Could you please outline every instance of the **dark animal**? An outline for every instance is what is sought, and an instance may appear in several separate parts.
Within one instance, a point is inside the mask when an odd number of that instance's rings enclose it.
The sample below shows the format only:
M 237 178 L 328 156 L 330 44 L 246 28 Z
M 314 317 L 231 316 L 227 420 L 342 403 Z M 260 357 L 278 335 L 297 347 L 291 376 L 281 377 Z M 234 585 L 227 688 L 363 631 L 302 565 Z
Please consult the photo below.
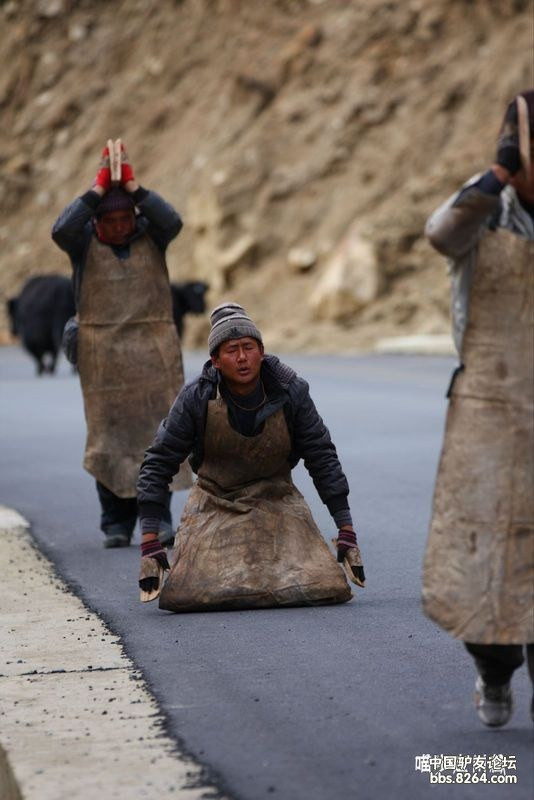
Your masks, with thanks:
M 76 313 L 71 281 L 67 278 L 59 275 L 40 275 L 29 279 L 18 296 L 7 301 L 7 309 L 11 325 L 11 332 L 20 338 L 25 349 L 33 356 L 37 363 L 37 374 L 54 373 L 58 355 L 60 351 L 63 329 L 67 320 Z
M 19 296 L 7 300 L 7 309 L 10 320 L 12 334 L 20 337 L 24 348 L 36 359 L 38 375 L 55 372 L 58 354 L 60 350 L 64 326 L 68 319 L 76 313 L 71 281 L 67 278 L 57 275 L 41 275 L 30 279 L 24 286 Z M 205 311 L 205 294 L 209 287 L 203 282 L 171 283 L 174 321 L 179 335 L 182 338 L 184 327 L 184 317 L 187 313 L 200 314 Z
M 205 282 L 182 282 L 180 283 L 171 283 L 171 287 L 173 304 L 173 317 L 180 338 L 182 338 L 184 327 L 184 323 L 183 318 L 187 313 L 198 314 L 204 313 L 206 309 L 205 300 L 205 295 L 209 287 Z

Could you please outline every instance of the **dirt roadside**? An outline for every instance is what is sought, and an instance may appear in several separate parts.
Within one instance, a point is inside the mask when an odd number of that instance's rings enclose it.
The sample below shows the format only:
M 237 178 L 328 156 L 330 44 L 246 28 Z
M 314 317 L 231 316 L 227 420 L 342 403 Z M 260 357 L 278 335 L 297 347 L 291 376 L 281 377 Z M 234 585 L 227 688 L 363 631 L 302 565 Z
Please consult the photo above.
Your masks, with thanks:
M 462 182 L 491 163 L 501 116 L 512 95 L 532 84 L 531 0 L 408 0 L 402 4 L 383 0 L 272 0 L 268 3 L 243 0 L 95 0 L 10 0 L 0 3 L 0 102 L 4 123 L 0 137 L 0 332 L 6 329 L 3 300 L 17 292 L 30 274 L 69 271 L 68 259 L 50 241 L 50 226 L 65 204 L 90 187 L 102 146 L 109 137 L 125 139 L 139 182 L 167 197 L 184 217 L 184 230 L 167 255 L 173 280 L 207 279 L 211 286 L 209 305 L 231 298 L 244 304 L 274 349 L 343 352 L 371 349 L 383 337 L 449 333 L 449 294 L 444 261 L 423 238 L 424 219 Z M 333 299 L 320 288 L 339 263 L 340 252 L 348 255 Z M 206 332 L 205 318 L 189 325 L 185 346 L 202 346 Z
M 134 664 L 123 654 L 119 640 L 109 631 L 97 615 L 87 609 L 56 576 L 49 561 L 34 548 L 27 522 L 16 512 L 0 506 L 0 603 L 3 621 L 0 651 L 0 787 L 3 800 L 58 800 L 106 797 L 121 800 L 146 797 L 171 797 L 186 800 L 223 796 L 212 792 L 201 767 L 177 751 L 175 743 L 164 734 L 159 709 Z

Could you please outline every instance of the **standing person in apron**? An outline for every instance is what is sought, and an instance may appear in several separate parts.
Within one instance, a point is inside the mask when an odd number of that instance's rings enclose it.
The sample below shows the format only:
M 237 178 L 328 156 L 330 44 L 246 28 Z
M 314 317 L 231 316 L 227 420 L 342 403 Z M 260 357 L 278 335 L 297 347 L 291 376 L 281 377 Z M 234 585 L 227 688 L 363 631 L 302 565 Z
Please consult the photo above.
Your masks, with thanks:
M 208 342 L 210 357 L 200 376 L 180 392 L 145 456 L 138 481 L 138 497 L 143 535 L 140 580 L 142 599 L 152 599 L 160 593 L 163 570 L 169 568 L 166 555 L 158 540 L 160 521 L 164 512 L 166 486 L 187 457 L 198 477 L 185 506 L 175 544 L 173 566 L 160 594 L 160 608 L 176 612 L 342 603 L 352 596 L 345 574 L 327 548 L 303 497 L 291 480 L 291 470 L 302 457 L 322 501 L 327 505 L 339 535 L 336 540 L 338 561 L 344 562 L 350 579 L 362 587 L 364 574 L 348 501 L 349 488 L 329 433 L 315 407 L 306 382 L 275 356 L 265 355 L 260 331 L 239 304 L 227 303 L 213 310 Z
M 515 670 L 523 664 L 525 649 L 530 675 L 534 684 L 534 522 L 533 518 L 534 388 L 533 378 L 534 216 L 534 89 L 519 94 L 508 107 L 500 132 L 495 162 L 485 174 L 474 177 L 430 217 L 425 230 L 432 244 L 450 259 L 454 337 L 461 361 L 449 389 L 450 404 L 434 497 L 433 516 L 424 565 L 423 603 L 426 614 L 446 630 L 463 641 L 476 666 L 475 706 L 481 722 L 491 727 L 503 726 L 510 718 L 514 707 L 510 681 Z M 534 697 L 531 712 L 534 721 Z
M 183 374 L 180 344 L 172 316 L 172 300 L 165 258 L 166 247 L 182 228 L 181 219 L 175 210 L 154 192 L 142 188 L 135 179 L 132 168 L 123 152 L 120 186 L 111 186 L 109 151 L 104 148 L 101 165 L 91 189 L 64 210 L 53 227 L 52 238 L 71 258 L 77 314 L 69 328 L 76 350 L 87 425 L 84 468 L 95 477 L 101 509 L 101 526 L 105 547 L 129 546 L 137 519 L 136 482 L 144 451 L 151 441 L 161 418 L 183 384 Z M 171 491 L 191 486 L 191 475 L 186 466 L 166 488 L 160 535 L 163 544 L 172 544 L 173 532 L 170 509 Z

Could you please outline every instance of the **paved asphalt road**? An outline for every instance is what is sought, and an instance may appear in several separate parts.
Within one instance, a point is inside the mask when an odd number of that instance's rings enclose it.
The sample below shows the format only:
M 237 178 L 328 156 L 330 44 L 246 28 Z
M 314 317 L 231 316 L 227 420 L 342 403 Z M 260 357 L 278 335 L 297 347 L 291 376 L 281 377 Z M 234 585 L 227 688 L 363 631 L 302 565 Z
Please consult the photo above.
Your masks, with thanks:
M 136 585 L 139 549 L 104 551 L 98 529 L 98 508 L 92 480 L 81 468 L 85 431 L 78 380 L 63 362 L 59 376 L 37 379 L 29 359 L 16 348 L 1 348 L 0 355 L 1 439 L 0 503 L 17 508 L 31 523 L 36 542 L 57 565 L 58 571 L 122 638 L 127 652 L 141 668 L 167 716 L 169 731 L 210 770 L 215 784 L 241 800 L 368 800 L 436 798 L 444 793 L 414 768 L 415 755 L 516 755 L 518 782 L 515 786 L 447 786 L 446 798 L 532 798 L 532 726 L 527 712 L 531 693 L 525 667 L 513 679 L 518 709 L 507 728 L 492 732 L 479 724 L 471 706 L 474 670 L 462 647 L 423 617 L 420 607 L 421 565 L 446 406 L 443 396 L 453 362 L 445 358 L 393 357 L 287 357 L 287 361 L 309 380 L 315 402 L 331 430 L 351 486 L 351 499 L 369 584 L 350 604 L 327 608 L 177 615 L 139 604 Z M 327 539 L 334 534 L 328 514 L 317 498 L 308 477 L 299 467 L 295 477 Z M 201 364 L 200 355 L 186 354 L 186 369 L 191 377 Z M 184 502 L 183 492 L 172 501 L 176 518 Z

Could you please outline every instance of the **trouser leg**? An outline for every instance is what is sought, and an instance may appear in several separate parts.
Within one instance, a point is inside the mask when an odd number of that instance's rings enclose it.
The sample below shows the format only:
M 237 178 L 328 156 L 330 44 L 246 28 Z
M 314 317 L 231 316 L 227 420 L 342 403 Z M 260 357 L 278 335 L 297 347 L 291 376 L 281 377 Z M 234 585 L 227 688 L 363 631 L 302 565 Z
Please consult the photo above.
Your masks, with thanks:
M 504 685 L 509 682 L 515 670 L 524 663 L 523 645 L 484 645 L 464 642 L 465 647 L 474 659 L 478 671 L 485 684 L 496 686 Z
M 97 480 L 96 485 L 101 507 L 101 530 L 108 535 L 123 532 L 131 538 L 137 519 L 137 502 L 135 497 L 129 498 L 123 498 L 119 497 Z

